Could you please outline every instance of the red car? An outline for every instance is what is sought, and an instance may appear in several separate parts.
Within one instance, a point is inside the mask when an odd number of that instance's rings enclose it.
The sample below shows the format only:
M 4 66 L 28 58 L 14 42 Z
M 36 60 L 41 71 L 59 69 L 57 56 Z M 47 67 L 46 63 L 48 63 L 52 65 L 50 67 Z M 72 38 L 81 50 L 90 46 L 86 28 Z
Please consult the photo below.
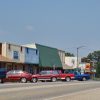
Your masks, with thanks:
M 33 75 L 29 73 L 21 70 L 12 70 L 8 72 L 7 72 L 5 81 L 9 82 L 12 81 L 19 81 L 23 83 L 26 83 L 27 81 L 31 81 L 32 76 Z
M 61 73 L 61 71 L 55 70 L 48 70 L 44 71 L 41 71 L 40 74 L 32 75 L 32 80 L 31 81 L 35 83 L 36 82 L 39 80 L 44 81 L 49 80 L 53 82 L 57 81 L 58 79 L 62 80 L 69 81 L 74 78 L 74 74 L 69 74 Z

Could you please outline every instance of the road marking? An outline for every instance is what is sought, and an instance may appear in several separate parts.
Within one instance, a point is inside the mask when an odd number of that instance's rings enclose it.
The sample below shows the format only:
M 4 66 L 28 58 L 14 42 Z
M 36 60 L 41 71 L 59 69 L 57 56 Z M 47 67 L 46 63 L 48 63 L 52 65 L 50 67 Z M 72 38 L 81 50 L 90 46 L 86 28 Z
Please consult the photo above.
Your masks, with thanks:
M 0 89 L 0 93 L 5 92 L 17 91 L 24 90 L 33 89 L 46 88 L 56 87 L 65 86 L 71 86 L 82 85 L 86 84 L 84 85 L 92 83 L 91 84 L 97 83 L 95 84 L 100 84 L 100 82 L 90 82 L 84 83 L 86 82 L 78 83 L 67 84 L 67 82 L 63 84 L 59 84 L 45 85 L 46 84 L 39 86 L 35 86 L 37 85 L 33 86 L 22 87 L 18 87 L 14 88 L 16 87 L 10 88 Z
M 71 96 L 80 94 L 81 92 L 81 94 L 86 93 L 88 93 L 92 91 L 99 90 L 100 90 L 100 88 L 94 88 L 96 89 L 83 90 L 78 92 L 65 94 L 65 95 L 58 96 L 50 98 L 43 99 L 46 100 L 56 100 L 60 98 Z

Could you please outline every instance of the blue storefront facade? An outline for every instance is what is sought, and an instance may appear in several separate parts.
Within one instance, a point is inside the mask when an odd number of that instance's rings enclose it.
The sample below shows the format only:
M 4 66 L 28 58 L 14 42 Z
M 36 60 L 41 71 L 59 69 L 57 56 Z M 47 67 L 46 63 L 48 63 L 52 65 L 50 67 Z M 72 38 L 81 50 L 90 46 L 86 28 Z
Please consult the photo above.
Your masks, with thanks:
M 25 51 L 25 59 L 24 63 L 28 65 L 28 70 L 27 68 L 28 72 L 35 74 L 36 74 L 38 70 L 39 58 L 39 53 L 38 49 L 28 48 L 26 46 Z

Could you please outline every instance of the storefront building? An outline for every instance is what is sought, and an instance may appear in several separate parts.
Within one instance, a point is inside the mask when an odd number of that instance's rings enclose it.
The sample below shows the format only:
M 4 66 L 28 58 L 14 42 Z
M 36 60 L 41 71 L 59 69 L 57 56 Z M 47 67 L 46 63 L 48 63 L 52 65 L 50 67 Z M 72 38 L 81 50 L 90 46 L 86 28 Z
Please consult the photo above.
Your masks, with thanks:
M 62 68 L 61 56 L 59 56 L 59 54 L 58 49 L 46 46 L 38 44 L 34 43 L 36 44 L 29 44 L 25 45 L 25 46 L 33 48 L 37 48 L 39 51 L 39 70 L 48 70 L 53 69 L 51 70 L 56 69 L 62 69 L 63 67 Z
M 39 50 L 31 48 L 25 47 L 25 56 L 24 63 L 29 65 L 28 70 L 29 72 L 34 74 L 38 73 L 38 68 L 39 70 L 38 66 L 39 62 Z
M 0 59 L 1 67 L 4 67 L 8 70 L 14 70 L 12 69 L 20 70 L 24 70 L 28 72 L 34 73 L 38 72 L 36 70 L 38 66 L 39 62 L 39 54 L 37 49 L 28 48 L 23 46 L 9 43 L 0 43 L 0 51 L 1 61 Z M 3 64 L 5 65 L 2 66 L 2 64 Z

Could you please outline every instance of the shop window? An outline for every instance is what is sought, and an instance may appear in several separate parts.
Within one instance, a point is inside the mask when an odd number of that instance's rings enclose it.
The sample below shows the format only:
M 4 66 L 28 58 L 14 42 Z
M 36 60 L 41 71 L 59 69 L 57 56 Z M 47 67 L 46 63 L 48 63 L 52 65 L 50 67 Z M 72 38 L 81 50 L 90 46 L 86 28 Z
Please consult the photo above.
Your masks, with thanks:
M 23 71 L 25 71 L 25 66 L 23 64 Z

